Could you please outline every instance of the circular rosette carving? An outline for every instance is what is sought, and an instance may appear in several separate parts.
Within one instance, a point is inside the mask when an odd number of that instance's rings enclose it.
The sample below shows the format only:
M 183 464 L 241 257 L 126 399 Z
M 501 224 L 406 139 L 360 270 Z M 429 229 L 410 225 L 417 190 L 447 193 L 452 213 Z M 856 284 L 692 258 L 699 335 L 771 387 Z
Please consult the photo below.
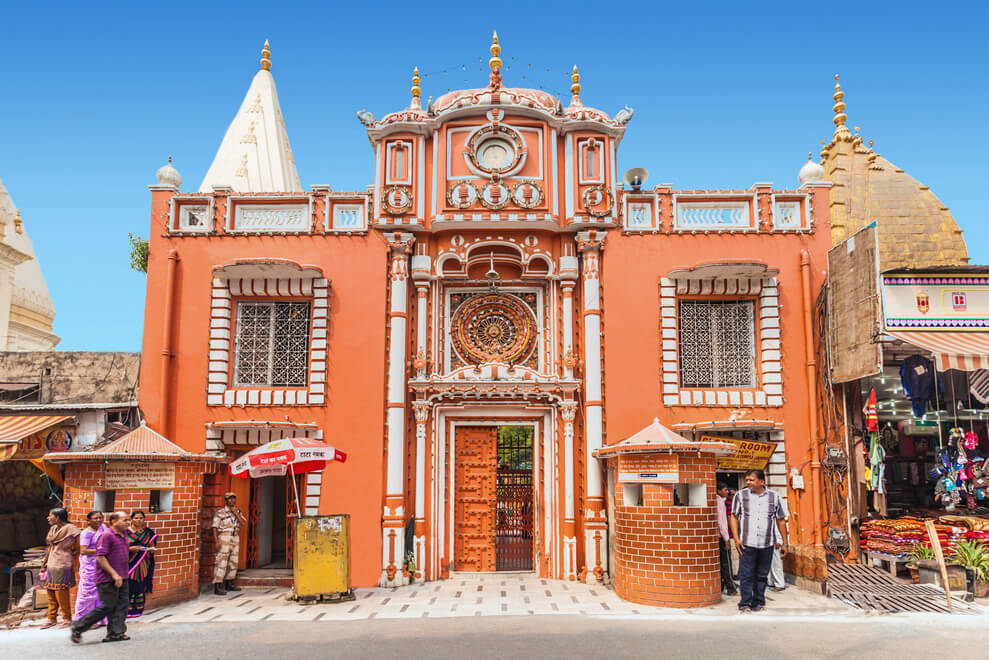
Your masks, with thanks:
M 594 186 L 584 190 L 582 197 L 582 201 L 584 208 L 590 216 L 599 217 L 607 216 L 611 213 L 614 203 L 614 197 L 610 190 L 604 186 Z
M 512 199 L 516 205 L 529 209 L 537 207 L 543 202 L 544 196 L 542 188 L 538 183 L 530 182 L 521 182 L 516 184 L 512 191 Z
M 381 198 L 382 205 L 387 213 L 392 214 L 399 214 L 404 213 L 412 207 L 413 201 L 412 194 L 407 186 L 396 186 L 386 187 Z
M 497 181 L 492 181 L 483 188 L 480 198 L 481 204 L 485 207 L 492 210 L 498 210 L 504 208 L 509 202 L 511 198 L 510 192 L 505 185 Z
M 521 363 L 528 359 L 535 349 L 538 333 L 535 315 L 523 301 L 514 296 L 501 293 L 489 293 L 471 297 L 455 311 L 451 321 L 451 336 L 453 347 L 465 362 L 476 364 L 494 361 L 516 364 Z
M 478 200 L 478 192 L 474 184 L 469 181 L 459 181 L 451 184 L 448 189 L 447 198 L 450 205 L 457 208 L 466 209 L 472 206 Z

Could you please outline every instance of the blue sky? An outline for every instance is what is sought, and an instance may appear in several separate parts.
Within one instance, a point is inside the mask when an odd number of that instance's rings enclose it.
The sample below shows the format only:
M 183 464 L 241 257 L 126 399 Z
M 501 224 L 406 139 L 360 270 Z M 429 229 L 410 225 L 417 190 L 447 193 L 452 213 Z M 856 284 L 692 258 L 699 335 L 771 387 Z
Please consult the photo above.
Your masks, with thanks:
M 833 74 L 841 73 L 850 126 L 861 125 L 864 139 L 876 139 L 876 151 L 933 189 L 963 228 L 973 263 L 989 263 L 989 227 L 983 209 L 989 128 L 987 124 L 989 51 L 985 45 L 986 5 L 942 3 L 865 3 L 836 12 L 832 3 L 552 3 L 295 3 L 291 2 L 33 3 L 5 1 L 1 11 L 5 25 L 0 86 L 0 171 L 34 241 L 57 310 L 56 329 L 66 350 L 140 350 L 146 279 L 128 268 L 128 232 L 149 234 L 149 191 L 156 170 L 171 153 L 189 191 L 197 188 L 255 72 L 263 40 L 271 40 L 274 77 L 303 187 L 327 183 L 337 190 L 359 190 L 372 182 L 370 146 L 353 112 L 365 106 L 379 116 L 408 104 L 412 66 L 424 73 L 423 97 L 484 84 L 491 29 L 499 31 L 506 85 L 540 87 L 569 97 L 569 67 L 580 66 L 584 103 L 613 113 L 628 102 L 636 111 L 619 152 L 619 169 L 647 167 L 651 183 L 672 182 L 677 188 L 746 188 L 756 181 L 772 181 L 778 187 L 795 187 L 798 168 L 831 132 Z

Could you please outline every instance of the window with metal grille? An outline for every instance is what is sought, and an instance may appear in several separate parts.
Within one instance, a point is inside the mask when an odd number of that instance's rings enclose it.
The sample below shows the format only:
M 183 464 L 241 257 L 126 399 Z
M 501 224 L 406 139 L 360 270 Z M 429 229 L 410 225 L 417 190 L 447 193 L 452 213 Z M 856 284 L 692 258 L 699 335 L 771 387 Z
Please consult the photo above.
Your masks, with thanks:
M 709 301 L 681 300 L 679 304 L 678 334 L 680 381 L 680 387 L 756 387 L 754 302 L 750 301 Z
M 306 387 L 308 379 L 308 363 L 310 306 L 309 302 L 238 302 L 236 325 L 233 386 L 293 387 Z

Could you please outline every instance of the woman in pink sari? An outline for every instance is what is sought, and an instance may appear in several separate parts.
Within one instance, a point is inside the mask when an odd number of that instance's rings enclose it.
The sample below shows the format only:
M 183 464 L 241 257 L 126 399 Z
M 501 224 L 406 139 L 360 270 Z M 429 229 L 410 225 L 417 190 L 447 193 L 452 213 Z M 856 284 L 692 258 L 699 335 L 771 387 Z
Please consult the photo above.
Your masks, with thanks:
M 74 619 L 79 619 L 100 605 L 97 593 L 95 579 L 99 570 L 95 557 L 97 541 L 100 535 L 107 529 L 103 523 L 103 514 L 98 511 L 92 511 L 87 514 L 87 525 L 80 536 L 79 582 L 75 606 Z M 104 618 L 98 625 L 106 625 L 108 621 Z

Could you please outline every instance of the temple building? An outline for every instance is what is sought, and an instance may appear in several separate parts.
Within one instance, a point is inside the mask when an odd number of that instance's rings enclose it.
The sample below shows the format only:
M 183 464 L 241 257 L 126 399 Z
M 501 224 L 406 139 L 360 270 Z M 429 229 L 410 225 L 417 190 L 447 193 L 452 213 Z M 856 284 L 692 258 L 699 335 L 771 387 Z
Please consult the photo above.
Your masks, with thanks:
M 0 178 L 0 351 L 41 351 L 53 349 L 59 343 L 59 337 L 51 332 L 55 316 L 54 307 L 40 265 L 25 227 L 25 223 L 4 184 Z
M 192 456 L 231 459 L 269 440 L 297 436 L 321 438 L 348 454 L 348 461 L 298 479 L 306 514 L 350 513 L 354 586 L 442 579 L 457 571 L 532 571 L 546 577 L 615 583 L 620 596 L 645 603 L 692 606 L 715 602 L 720 589 L 715 531 L 715 480 L 739 485 L 744 468 L 767 466 L 770 485 L 790 500 L 793 566 L 812 577 L 822 559 L 817 474 L 811 470 L 817 375 L 811 323 L 833 230 L 832 184 L 817 175 L 793 190 L 758 181 L 746 189 L 680 190 L 669 184 L 645 187 L 645 170 L 618 171 L 618 151 L 633 113 L 627 106 L 613 115 L 583 104 L 579 68 L 573 67 L 570 99 L 507 85 L 497 36 L 490 47 L 490 75 L 478 88 L 451 91 L 423 104 L 420 73 L 414 70 L 408 105 L 381 117 L 358 112 L 375 154 L 366 189 L 340 192 L 325 184 L 301 188 L 275 88 L 267 43 L 258 71 L 197 193 L 181 191 L 182 178 L 172 165 L 163 166 L 151 191 L 151 232 L 140 401 L 149 428 Z M 291 562 L 291 483 L 285 478 L 235 479 L 201 459 L 203 511 L 220 505 L 219 493 L 233 489 L 251 514 L 240 561 L 247 568 L 284 567 Z M 208 576 L 212 547 L 204 534 L 198 570 Z M 636 544 L 637 533 L 656 535 L 656 544 Z

